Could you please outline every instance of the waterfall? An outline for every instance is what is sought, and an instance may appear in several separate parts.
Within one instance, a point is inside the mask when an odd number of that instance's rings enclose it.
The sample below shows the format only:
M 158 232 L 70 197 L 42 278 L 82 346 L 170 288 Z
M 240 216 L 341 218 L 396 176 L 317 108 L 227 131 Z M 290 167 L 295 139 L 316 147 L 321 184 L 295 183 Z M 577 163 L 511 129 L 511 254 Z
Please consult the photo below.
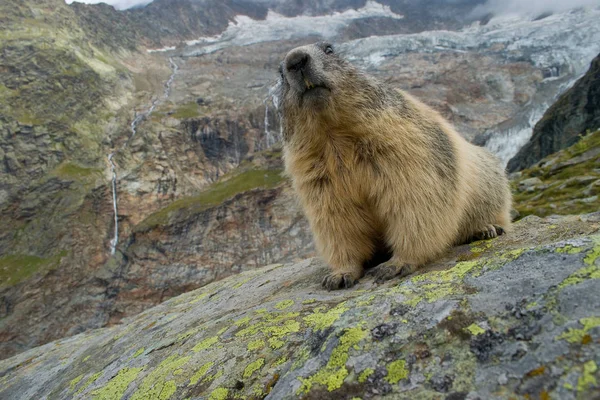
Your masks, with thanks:
M 117 199 L 117 186 L 118 180 L 117 175 L 116 166 L 113 160 L 114 156 L 118 153 L 119 149 L 118 149 L 111 152 L 107 157 L 111 167 L 112 180 L 111 184 L 112 188 L 114 218 L 114 236 L 110 243 L 111 253 L 113 256 L 116 252 L 116 248 L 118 244 L 119 234 Z M 138 125 L 153 113 L 159 103 L 160 98 L 156 98 L 152 102 L 149 108 L 144 112 L 138 114 L 136 113 L 134 118 L 130 125 L 131 134 L 123 147 L 127 148 L 132 139 L 136 136 Z M 172 72 L 169 78 L 164 85 L 164 101 L 170 96 L 172 84 L 179 68 L 177 64 L 174 62 L 172 57 L 170 57 L 169 61 Z
M 269 107 L 268 100 L 264 100 L 265 108 L 265 115 L 264 120 L 265 132 L 265 136 L 266 144 L 265 148 L 269 148 L 273 144 L 272 137 L 271 133 L 269 129 Z
M 115 153 L 113 152 L 108 155 L 108 160 L 111 166 L 112 182 L 113 209 L 114 213 L 114 236 L 110 243 L 111 250 L 111 254 L 114 255 L 116 251 L 116 247 L 118 243 L 118 237 L 119 233 L 118 226 L 118 220 L 117 197 L 117 179 L 116 168 L 113 159 Z

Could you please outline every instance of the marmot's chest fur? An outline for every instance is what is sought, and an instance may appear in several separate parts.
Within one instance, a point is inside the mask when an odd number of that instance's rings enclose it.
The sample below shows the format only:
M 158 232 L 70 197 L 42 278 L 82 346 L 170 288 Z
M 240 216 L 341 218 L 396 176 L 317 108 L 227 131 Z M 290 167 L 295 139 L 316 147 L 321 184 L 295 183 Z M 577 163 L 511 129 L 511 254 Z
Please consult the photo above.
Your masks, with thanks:
M 504 171 L 498 160 L 485 150 L 468 143 L 434 111 L 405 93 L 393 90 L 365 75 L 334 53 L 331 45 L 320 43 L 298 48 L 289 52 L 281 67 L 281 101 L 280 110 L 284 132 L 284 156 L 287 170 L 300 197 L 318 248 L 333 271 L 322 283 L 329 289 L 350 286 L 363 275 L 363 264 L 369 260 L 382 243 L 393 251 L 393 257 L 378 268 L 381 278 L 412 273 L 415 268 L 440 255 L 450 246 L 474 238 L 496 237 L 510 227 L 511 196 Z

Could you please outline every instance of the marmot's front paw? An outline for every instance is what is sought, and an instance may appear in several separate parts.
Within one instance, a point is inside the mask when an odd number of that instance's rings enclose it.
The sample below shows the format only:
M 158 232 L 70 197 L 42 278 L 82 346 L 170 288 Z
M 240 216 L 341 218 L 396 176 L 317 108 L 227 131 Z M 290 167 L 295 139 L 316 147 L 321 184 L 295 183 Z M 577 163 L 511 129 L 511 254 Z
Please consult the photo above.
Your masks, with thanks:
M 321 286 L 329 291 L 334 290 L 351 288 L 356 283 L 357 279 L 354 278 L 351 273 L 334 273 L 336 272 L 328 274 L 323 280 Z
M 375 283 L 382 283 L 397 277 L 402 278 L 411 274 L 416 270 L 416 266 L 412 264 L 404 263 L 393 260 L 390 260 L 386 262 L 381 264 L 367 272 L 367 275 L 373 276 L 375 280 Z
M 476 240 L 483 240 L 492 239 L 502 235 L 506 232 L 504 230 L 502 227 L 495 225 L 489 225 L 486 227 L 481 231 L 477 232 L 473 235 L 473 239 Z

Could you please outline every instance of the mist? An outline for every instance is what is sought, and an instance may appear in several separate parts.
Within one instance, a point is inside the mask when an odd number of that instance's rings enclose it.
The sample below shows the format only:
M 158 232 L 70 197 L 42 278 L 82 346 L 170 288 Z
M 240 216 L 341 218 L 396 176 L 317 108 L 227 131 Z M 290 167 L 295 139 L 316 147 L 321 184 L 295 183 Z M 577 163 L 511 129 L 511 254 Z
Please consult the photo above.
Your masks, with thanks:
M 489 0 L 486 4 L 476 7 L 473 13 L 479 15 L 488 13 L 499 14 L 526 14 L 535 16 L 549 12 L 554 13 L 563 12 L 573 8 L 595 6 L 600 6 L 600 0 L 531 0 L 527 1 L 517 0 Z

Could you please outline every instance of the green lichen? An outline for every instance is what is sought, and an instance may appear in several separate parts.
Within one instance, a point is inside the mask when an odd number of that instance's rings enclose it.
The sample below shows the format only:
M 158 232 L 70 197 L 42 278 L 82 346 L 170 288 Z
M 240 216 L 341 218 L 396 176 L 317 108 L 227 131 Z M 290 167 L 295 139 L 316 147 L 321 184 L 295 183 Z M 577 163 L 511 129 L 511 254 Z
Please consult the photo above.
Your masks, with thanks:
M 596 235 L 593 239 L 595 245 L 593 249 L 588 253 L 584 259 L 584 261 L 586 264 L 591 266 L 596 264 L 596 260 L 600 257 L 600 237 Z
M 376 297 L 377 296 L 371 295 L 373 296 L 369 296 L 367 299 L 363 300 L 357 302 L 357 306 L 367 306 L 371 304 L 372 302 Z
M 389 363 L 386 368 L 387 368 L 388 374 L 385 379 L 391 384 L 395 384 L 399 382 L 399 381 L 408 377 L 409 372 L 406 368 L 406 364 L 405 360 L 399 360 Z
M 577 254 L 582 252 L 583 250 L 582 248 L 573 246 L 571 245 L 565 245 L 565 246 L 557 248 L 555 251 L 558 253 L 565 254 Z
M 89 361 L 88 360 L 92 357 L 90 355 L 86 356 L 83 360 L 83 362 Z
M 152 398 L 156 398 L 162 400 L 168 399 L 176 390 L 176 384 L 171 380 L 166 379 L 179 369 L 189 361 L 192 357 L 182 357 L 180 358 L 176 355 L 172 355 L 159 364 L 153 371 L 148 374 L 130 400 L 142 400 Z
M 480 335 L 484 333 L 485 333 L 485 329 L 481 328 L 480 326 L 475 323 L 474 323 L 464 329 L 467 331 L 471 333 L 471 335 L 476 336 Z
M 303 306 L 304 305 L 312 304 L 316 302 L 316 299 L 312 298 L 311 299 L 307 299 L 303 301 L 302 302 Z
M 586 391 L 592 387 L 596 387 L 598 384 L 596 379 L 594 375 L 598 368 L 594 360 L 590 360 L 583 365 L 583 372 L 579 379 L 578 378 L 577 391 L 582 392 Z
M 265 344 L 263 340 L 259 339 L 258 339 L 248 343 L 247 348 L 248 351 L 253 351 L 261 349 L 265 347 Z
M 371 368 L 368 368 L 363 371 L 362 371 L 358 377 L 358 381 L 359 383 L 363 383 L 367 381 L 368 377 L 372 375 L 375 371 Z
M 283 356 L 279 358 L 272 364 L 273 367 L 277 367 L 284 364 L 288 361 L 288 358 L 285 356 Z
M 205 298 L 210 294 L 206 293 L 202 293 L 194 298 L 189 304 L 193 304 L 197 303 Z
M 144 353 L 145 349 L 143 346 L 142 348 L 141 348 L 134 353 L 133 358 L 137 358 L 138 357 Z
M 69 387 L 71 392 L 75 390 L 75 388 L 80 381 L 82 380 L 83 376 L 83 374 L 82 374 L 70 381 Z
M 249 278 L 245 279 L 243 281 L 239 282 L 233 286 L 234 289 L 238 289 L 246 283 L 250 281 L 253 278 Z
M 444 284 L 428 284 L 421 286 L 425 291 L 424 295 L 428 302 L 431 303 L 447 297 L 453 294 L 461 293 L 460 286 L 450 283 L 446 283 Z
M 209 400 L 225 400 L 228 398 L 229 390 L 225 388 L 217 388 L 211 392 L 210 397 L 209 395 Z
M 192 351 L 197 352 L 199 352 L 207 349 L 214 345 L 214 344 L 218 342 L 219 339 L 217 335 L 212 337 L 208 338 L 199 343 L 192 348 Z
M 203 330 L 202 329 L 201 327 L 196 327 L 181 334 L 177 336 L 177 342 L 181 342 L 198 333 Z
M 115 377 L 108 381 L 107 385 L 97 390 L 93 390 L 92 395 L 94 400 L 120 400 L 123 396 L 128 387 L 137 377 L 144 368 L 129 368 L 125 367 L 119 371 Z
M 586 334 L 592 329 L 596 327 L 600 326 L 600 317 L 581 318 L 580 322 L 584 327 L 581 329 L 567 329 L 569 330 L 556 338 L 559 340 L 563 339 L 570 343 L 577 344 L 581 343 Z
M 279 310 L 284 310 L 294 305 L 296 303 L 292 300 L 284 300 L 280 302 L 278 302 L 275 306 L 275 308 Z
M 251 317 L 247 316 L 234 321 L 233 325 L 240 327 L 247 325 L 248 325 L 251 320 Z
M 594 265 L 589 265 L 572 274 L 559 284 L 558 288 L 563 289 L 569 286 L 575 285 L 585 281 L 589 279 L 600 279 L 600 268 Z
M 321 312 L 316 310 L 311 314 L 303 318 L 303 319 L 307 324 L 309 326 L 316 330 L 323 330 L 333 325 L 333 323 L 339 319 L 341 315 L 349 309 L 344 302 L 338 305 L 332 309 L 326 312 Z
M 208 362 L 200 367 L 200 369 L 194 373 L 190 379 L 190 381 L 189 386 L 195 385 L 199 380 L 203 378 L 214 364 L 213 362 Z
M 282 323 L 284 324 L 279 326 L 275 325 L 268 326 L 264 328 L 264 332 L 269 335 L 275 338 L 280 338 L 285 336 L 291 333 L 299 332 L 300 328 L 300 323 L 294 320 L 287 320 Z
M 319 384 L 325 386 L 330 392 L 340 388 L 349 373 L 345 366 L 349 356 L 349 352 L 351 348 L 358 349 L 358 343 L 367 336 L 367 331 L 360 327 L 348 328 L 340 338 L 338 345 L 334 348 L 326 365 L 313 375 L 306 378 L 299 378 L 302 383 L 301 387 L 297 393 L 298 395 L 309 392 L 314 384 Z
M 80 394 L 81 393 L 85 390 L 93 383 L 103 374 L 102 372 L 98 372 L 98 373 L 93 374 L 86 382 L 76 393 L 76 395 Z
M 250 378 L 253 374 L 263 366 L 265 362 L 265 358 L 261 358 L 247 365 L 244 371 L 243 376 L 244 379 Z
M 277 338 L 273 337 L 268 339 L 269 345 L 269 347 L 276 350 L 284 346 L 285 344 L 285 342 Z

